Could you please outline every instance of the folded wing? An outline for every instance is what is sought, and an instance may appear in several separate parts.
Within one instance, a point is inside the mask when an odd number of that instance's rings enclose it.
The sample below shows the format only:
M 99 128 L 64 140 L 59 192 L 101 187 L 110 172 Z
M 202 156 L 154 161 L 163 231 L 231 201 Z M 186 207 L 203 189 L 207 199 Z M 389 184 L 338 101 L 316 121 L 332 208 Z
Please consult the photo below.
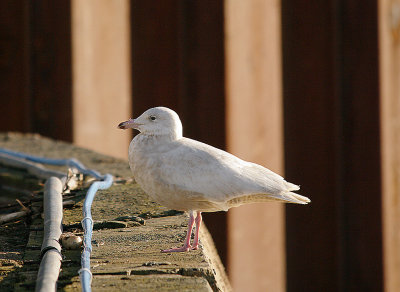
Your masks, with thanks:
M 190 139 L 184 138 L 175 143 L 178 144 L 170 150 L 158 156 L 160 160 L 160 167 L 156 170 L 158 178 L 168 185 L 172 185 L 177 189 L 190 193 L 203 195 L 205 200 L 223 204 L 227 203 L 229 207 L 240 205 L 245 203 L 275 200 L 304 204 L 309 202 L 308 198 L 299 195 L 291 192 L 299 189 L 298 186 L 287 182 L 279 175 L 259 165 L 244 161 L 226 152 L 203 143 Z

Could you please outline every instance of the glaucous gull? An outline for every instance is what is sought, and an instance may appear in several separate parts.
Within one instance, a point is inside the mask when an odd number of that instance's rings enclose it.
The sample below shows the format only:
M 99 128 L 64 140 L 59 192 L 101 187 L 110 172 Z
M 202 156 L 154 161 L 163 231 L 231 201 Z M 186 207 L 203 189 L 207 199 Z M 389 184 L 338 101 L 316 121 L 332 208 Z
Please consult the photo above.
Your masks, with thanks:
M 229 208 L 251 203 L 271 201 L 277 201 L 300 204 L 306 204 L 310 202 L 308 198 L 292 192 L 299 190 L 299 186 L 286 181 L 279 175 L 264 167 L 257 164 L 245 161 L 229 153 L 198 141 L 183 137 L 182 132 L 182 124 L 177 113 L 167 107 L 155 107 L 146 111 L 137 118 L 122 122 L 117 126 L 121 129 L 132 128 L 141 131 L 131 142 L 129 148 L 129 164 L 136 181 L 148 195 L 159 203 L 169 208 L 189 212 L 189 222 L 185 241 L 183 247 L 163 250 L 163 252 L 181 252 L 199 248 L 199 231 L 202 220 L 201 212 L 227 211 Z M 190 243 L 194 223 L 196 228 L 193 244 Z

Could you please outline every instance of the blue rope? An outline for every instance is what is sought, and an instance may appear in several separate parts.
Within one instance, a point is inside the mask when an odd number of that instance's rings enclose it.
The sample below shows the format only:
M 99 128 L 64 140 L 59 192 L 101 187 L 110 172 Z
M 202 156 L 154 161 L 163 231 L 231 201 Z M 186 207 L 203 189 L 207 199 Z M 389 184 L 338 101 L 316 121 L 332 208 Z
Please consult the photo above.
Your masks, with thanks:
M 82 291 L 91 291 L 91 286 L 92 274 L 90 270 L 90 256 L 92 249 L 91 241 L 92 241 L 93 222 L 91 214 L 91 206 L 95 195 L 98 189 L 107 189 L 112 185 L 113 179 L 110 174 L 106 174 L 103 181 L 97 181 L 92 184 L 89 189 L 86 196 L 83 208 L 83 217 L 82 224 L 84 231 L 84 248 L 81 257 L 81 268 L 79 272 L 82 286 Z
M 113 184 L 113 178 L 111 174 L 102 175 L 98 172 L 94 170 L 86 168 L 81 162 L 74 158 L 66 159 L 53 159 L 41 157 L 13 151 L 2 148 L 0 148 L 0 153 L 34 162 L 51 165 L 73 167 L 77 169 L 82 173 L 86 175 L 90 175 L 101 181 L 97 181 L 92 183 L 86 195 L 83 210 L 83 217 L 82 224 L 84 231 L 84 248 L 81 257 L 81 268 L 79 272 L 82 287 L 82 291 L 88 292 L 91 291 L 91 286 L 92 274 L 90 270 L 90 255 L 92 251 L 92 247 L 91 243 L 92 239 L 93 221 L 91 214 L 91 208 L 96 192 L 100 189 L 107 189 Z

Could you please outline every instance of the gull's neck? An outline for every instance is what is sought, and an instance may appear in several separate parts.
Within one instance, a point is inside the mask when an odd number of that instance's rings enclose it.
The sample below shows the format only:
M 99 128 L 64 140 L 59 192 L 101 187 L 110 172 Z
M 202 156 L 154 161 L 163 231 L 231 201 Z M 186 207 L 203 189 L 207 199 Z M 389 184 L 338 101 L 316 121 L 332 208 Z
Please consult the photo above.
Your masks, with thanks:
M 183 136 L 179 133 L 173 132 L 171 132 L 167 134 L 162 134 L 156 133 L 158 134 L 150 133 L 143 132 L 136 136 L 138 140 L 145 141 L 148 143 L 155 144 L 172 142 L 180 139 Z

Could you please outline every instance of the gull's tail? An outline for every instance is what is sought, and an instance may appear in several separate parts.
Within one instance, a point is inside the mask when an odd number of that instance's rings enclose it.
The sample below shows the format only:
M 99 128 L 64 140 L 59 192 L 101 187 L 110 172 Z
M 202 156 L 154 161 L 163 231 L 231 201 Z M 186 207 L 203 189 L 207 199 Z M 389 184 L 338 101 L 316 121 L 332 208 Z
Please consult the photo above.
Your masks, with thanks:
M 291 192 L 287 193 L 284 195 L 290 197 L 290 198 L 296 200 L 292 202 L 294 203 L 303 204 L 307 204 L 311 202 L 311 200 L 307 197 Z
M 272 201 L 278 201 L 286 203 L 307 204 L 311 202 L 310 198 L 292 192 L 300 189 L 301 188 L 297 185 L 284 181 L 284 187 L 285 189 L 278 192 L 274 194 L 268 193 L 258 193 L 246 195 L 242 195 L 231 199 L 226 202 L 226 208 L 222 208 L 223 210 L 228 209 L 232 207 L 236 207 L 244 204 L 265 202 Z
M 308 198 L 304 196 L 291 192 L 282 192 L 281 194 L 277 195 L 269 195 L 267 196 L 276 200 L 288 203 L 303 204 L 307 204 L 311 202 L 312 201 Z
M 285 181 L 285 186 L 288 188 L 284 191 L 283 191 L 278 195 L 273 195 L 271 196 L 277 199 L 285 202 L 299 204 L 307 204 L 311 202 L 311 200 L 307 197 L 297 194 L 291 191 L 296 191 L 300 189 L 300 187 L 299 186 Z

